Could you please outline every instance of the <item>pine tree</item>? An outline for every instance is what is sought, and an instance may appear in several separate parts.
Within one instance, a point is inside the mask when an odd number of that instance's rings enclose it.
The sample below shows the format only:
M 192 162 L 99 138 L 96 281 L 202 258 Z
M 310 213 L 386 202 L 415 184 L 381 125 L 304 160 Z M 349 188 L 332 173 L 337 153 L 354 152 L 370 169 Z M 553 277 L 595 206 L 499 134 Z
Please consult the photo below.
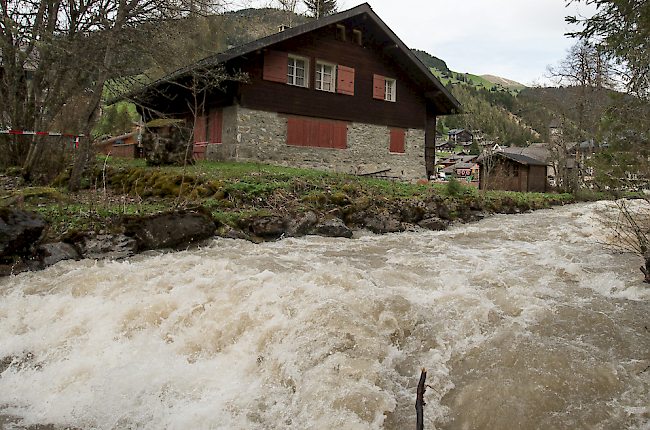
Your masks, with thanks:
M 304 3 L 308 10 L 308 14 L 317 19 L 319 19 L 333 14 L 337 12 L 337 0 L 304 0 Z

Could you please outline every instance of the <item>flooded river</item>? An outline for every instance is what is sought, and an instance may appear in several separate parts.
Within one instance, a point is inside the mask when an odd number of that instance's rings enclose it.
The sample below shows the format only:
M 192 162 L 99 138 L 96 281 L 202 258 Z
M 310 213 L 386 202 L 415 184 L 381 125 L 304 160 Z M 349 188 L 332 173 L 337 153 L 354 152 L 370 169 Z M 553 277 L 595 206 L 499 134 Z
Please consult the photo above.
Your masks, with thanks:
M 648 428 L 650 417 L 650 290 L 642 281 L 639 257 L 614 253 L 603 246 L 607 232 L 593 217 L 606 203 L 590 203 L 519 215 L 501 215 L 441 232 L 411 232 L 379 236 L 366 233 L 351 239 L 310 237 L 258 244 L 219 238 L 201 249 L 174 253 L 151 253 L 121 262 L 62 262 L 44 271 L 0 279 L 0 413 L 7 429 L 49 424 L 49 428 L 112 429 L 397 429 L 415 428 L 415 395 L 421 367 L 428 369 L 425 415 L 425 429 L 531 429 L 576 428 L 613 429 Z

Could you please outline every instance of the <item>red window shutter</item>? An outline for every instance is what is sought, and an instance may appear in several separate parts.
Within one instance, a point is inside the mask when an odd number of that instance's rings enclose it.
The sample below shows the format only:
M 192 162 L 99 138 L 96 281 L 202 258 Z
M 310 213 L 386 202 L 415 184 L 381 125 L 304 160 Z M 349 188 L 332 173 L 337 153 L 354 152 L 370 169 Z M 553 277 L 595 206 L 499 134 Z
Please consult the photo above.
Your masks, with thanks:
M 390 152 L 397 153 L 405 153 L 405 130 L 390 130 Z
M 346 149 L 347 145 L 347 125 L 343 124 L 295 118 L 288 118 L 287 123 L 287 145 L 329 148 L 338 149 Z
M 308 135 L 307 142 L 310 147 L 319 147 L 319 123 L 315 121 L 306 121 L 307 125 Z
M 206 142 L 206 116 L 198 116 L 195 118 L 194 131 L 193 135 L 194 137 L 194 143 L 201 142 Z
M 336 91 L 343 94 L 350 95 L 354 95 L 354 76 L 355 72 L 353 68 L 348 67 L 339 65 L 337 67 L 337 87 Z
M 333 143 L 331 137 L 333 123 L 329 123 L 321 122 L 319 125 L 319 147 L 329 148 L 333 148 Z
M 305 121 L 301 119 L 295 118 L 288 118 L 287 123 L 287 145 L 298 146 L 306 146 L 304 129 Z
M 283 83 L 287 83 L 288 54 L 284 52 L 268 50 L 264 54 L 263 79 L 275 82 Z
M 222 143 L 223 114 L 223 109 L 218 109 L 213 111 L 211 115 L 210 126 L 210 133 L 211 135 L 209 140 L 213 143 Z
M 332 148 L 337 149 L 347 149 L 347 124 L 332 124 Z
M 373 98 L 378 99 L 384 100 L 385 98 L 385 77 L 378 75 L 373 75 Z

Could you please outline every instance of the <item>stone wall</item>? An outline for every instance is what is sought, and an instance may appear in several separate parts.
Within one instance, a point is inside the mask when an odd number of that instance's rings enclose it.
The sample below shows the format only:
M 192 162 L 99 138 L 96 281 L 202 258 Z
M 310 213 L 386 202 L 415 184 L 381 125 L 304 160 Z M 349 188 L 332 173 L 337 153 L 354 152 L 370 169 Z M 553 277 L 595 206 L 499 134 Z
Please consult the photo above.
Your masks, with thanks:
M 364 174 L 390 168 L 388 175 L 403 181 L 411 181 L 425 178 L 424 141 L 424 130 L 410 129 L 406 131 L 405 146 L 405 154 L 390 153 L 390 131 L 389 127 L 357 123 L 348 123 L 347 138 L 347 149 L 337 149 L 291 146 L 286 145 L 287 118 L 276 113 L 252 110 L 236 106 L 224 108 L 222 144 L 211 144 L 206 152 L 206 159 L 225 161 L 262 162 L 280 166 L 329 171 L 341 173 Z

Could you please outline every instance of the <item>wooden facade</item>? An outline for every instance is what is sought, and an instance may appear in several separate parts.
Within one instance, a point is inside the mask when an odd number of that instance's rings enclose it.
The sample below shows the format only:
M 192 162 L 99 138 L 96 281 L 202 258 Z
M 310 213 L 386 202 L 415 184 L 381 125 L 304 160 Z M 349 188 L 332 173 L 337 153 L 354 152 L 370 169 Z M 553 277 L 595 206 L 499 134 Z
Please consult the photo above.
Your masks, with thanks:
M 546 192 L 546 176 L 547 164 L 543 162 L 522 155 L 500 152 L 493 155 L 493 160 L 487 163 L 485 158 L 479 158 L 478 162 L 480 166 L 480 178 L 479 189 L 514 191 L 521 192 Z M 491 165 L 490 172 L 487 171 L 487 164 Z
M 196 64 L 173 74 L 131 96 L 139 102 L 141 112 L 145 118 L 162 114 L 172 117 L 191 119 L 194 123 L 195 143 L 221 143 L 225 128 L 238 128 L 238 124 L 225 124 L 223 110 L 233 105 L 255 111 L 272 112 L 286 118 L 286 145 L 346 150 L 347 127 L 353 123 L 388 127 L 390 135 L 390 153 L 404 153 L 406 130 L 421 130 L 425 132 L 423 174 L 434 175 L 436 116 L 459 113 L 461 105 L 370 8 L 366 3 L 352 9 L 287 30 L 203 60 Z M 193 71 L 218 66 L 233 74 L 243 72 L 247 79 L 228 81 L 205 96 L 206 105 L 194 121 L 188 111 L 194 97 L 187 89 Z
M 348 41 L 336 40 L 336 26 L 329 26 L 314 32 L 296 37 L 272 46 L 273 50 L 268 52 L 291 54 L 309 59 L 308 81 L 307 88 L 286 84 L 286 71 L 283 75 L 284 81 L 280 82 L 263 78 L 264 60 L 270 58 L 269 54 L 261 53 L 252 57 L 242 66 L 242 70 L 248 74 L 249 82 L 240 85 L 237 97 L 241 106 L 252 109 L 318 118 L 383 125 L 397 127 L 425 129 L 427 117 L 424 96 L 407 74 L 393 61 L 382 57 L 380 52 Z M 345 93 L 323 91 L 313 88 L 316 81 L 316 65 L 319 60 L 354 70 L 353 77 L 354 81 L 353 90 Z M 392 102 L 373 98 L 374 75 L 390 77 L 396 81 L 396 101 Z

